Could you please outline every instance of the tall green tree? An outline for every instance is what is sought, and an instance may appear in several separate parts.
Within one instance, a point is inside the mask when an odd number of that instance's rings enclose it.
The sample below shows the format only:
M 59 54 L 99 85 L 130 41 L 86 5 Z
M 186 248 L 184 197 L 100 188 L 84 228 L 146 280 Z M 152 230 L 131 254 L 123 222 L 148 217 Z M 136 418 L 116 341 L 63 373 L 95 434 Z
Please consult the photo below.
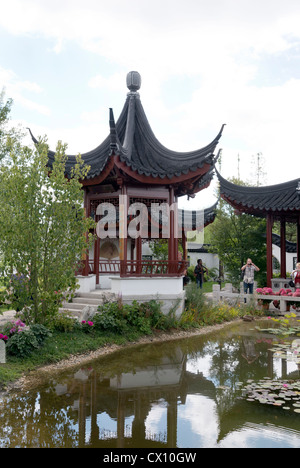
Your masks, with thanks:
M 235 209 L 225 201 L 221 200 L 214 223 L 205 228 L 205 242 L 210 244 L 210 251 L 218 254 L 219 258 L 223 265 L 227 277 L 229 281 L 236 285 L 240 282 L 241 267 L 246 263 L 247 258 L 251 258 L 256 265 L 260 268 L 260 272 L 255 274 L 256 280 L 262 285 L 266 285 L 266 220 L 243 213 L 237 213 Z M 245 185 L 241 180 L 235 178 L 231 181 L 236 184 Z
M 10 141 L 9 141 L 13 133 L 7 128 L 12 105 L 12 99 L 8 99 L 5 103 L 5 93 L 3 89 L 0 95 L 0 157 L 2 160 L 9 151 Z
M 251 258 L 256 265 L 260 268 L 260 272 L 255 275 L 260 284 L 265 284 L 266 278 L 266 243 L 265 239 L 266 227 L 266 223 L 264 219 L 259 219 L 247 214 L 236 214 L 231 206 L 227 206 L 225 210 L 223 205 L 223 208 L 218 210 L 216 219 L 213 224 L 213 232 L 210 238 L 210 250 L 218 254 L 219 258 L 223 265 L 229 280 L 236 285 L 240 282 L 241 267 L 246 263 L 247 258 Z
M 75 288 L 75 272 L 78 267 L 84 251 L 87 247 L 87 234 L 94 225 L 92 219 L 86 219 L 84 211 L 82 185 L 80 181 L 86 177 L 89 168 L 85 165 L 79 155 L 70 179 L 65 178 L 66 147 L 60 141 L 57 145 L 55 159 L 51 170 L 47 167 L 48 155 L 48 147 L 44 139 L 33 149 L 23 145 L 17 137 L 13 142 L 5 146 L 4 150 L 6 157 L 0 165 L 0 251 L 2 258 L 2 278 L 8 286 L 12 286 L 10 282 L 12 277 L 15 279 L 13 286 L 18 283 L 17 297 L 11 296 L 14 301 L 20 301 L 27 306 L 29 321 L 45 323 L 49 316 L 57 312 L 62 294 L 67 290 Z

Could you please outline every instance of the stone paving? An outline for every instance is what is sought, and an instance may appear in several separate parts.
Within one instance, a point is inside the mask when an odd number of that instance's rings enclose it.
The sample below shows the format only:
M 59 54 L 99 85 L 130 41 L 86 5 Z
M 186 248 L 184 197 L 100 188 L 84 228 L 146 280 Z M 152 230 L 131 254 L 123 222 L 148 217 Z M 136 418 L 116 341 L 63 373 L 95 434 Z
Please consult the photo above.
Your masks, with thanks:
M 6 323 L 15 319 L 16 311 L 12 310 L 7 310 L 9 311 L 6 311 L 1 314 L 0 315 L 0 327 Z

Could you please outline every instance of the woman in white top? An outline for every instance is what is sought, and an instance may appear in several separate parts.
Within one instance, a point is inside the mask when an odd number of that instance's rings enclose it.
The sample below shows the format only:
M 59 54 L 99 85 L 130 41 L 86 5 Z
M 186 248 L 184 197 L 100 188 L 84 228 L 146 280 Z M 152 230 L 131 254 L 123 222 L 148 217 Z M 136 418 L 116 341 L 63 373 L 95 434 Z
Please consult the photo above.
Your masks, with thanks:
M 300 288 L 300 263 L 299 261 L 296 265 L 296 269 L 292 271 L 292 279 L 295 285 L 295 289 Z

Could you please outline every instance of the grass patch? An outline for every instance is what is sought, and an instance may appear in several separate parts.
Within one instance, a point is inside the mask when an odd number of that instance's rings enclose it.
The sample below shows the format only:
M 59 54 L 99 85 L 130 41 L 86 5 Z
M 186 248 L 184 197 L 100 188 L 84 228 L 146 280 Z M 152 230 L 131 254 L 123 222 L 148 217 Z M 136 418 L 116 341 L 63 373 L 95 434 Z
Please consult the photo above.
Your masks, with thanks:
M 119 303 L 106 304 L 93 319 L 93 323 L 80 324 L 74 319 L 59 315 L 47 324 L 51 333 L 50 337 L 39 326 L 33 325 L 29 330 L 21 331 L 21 335 L 28 332 L 27 337 L 19 336 L 16 331 L 14 336 L 10 337 L 7 343 L 6 364 L 0 364 L 0 389 L 10 382 L 19 379 L 23 374 L 45 365 L 55 363 L 68 358 L 73 355 L 86 354 L 112 344 L 123 345 L 129 342 L 138 340 L 141 336 L 150 335 L 156 330 L 166 331 L 170 329 L 186 330 L 190 328 L 207 326 L 235 320 L 249 314 L 258 316 L 262 313 L 245 306 L 221 304 L 213 305 L 207 302 L 204 291 L 197 288 L 195 284 L 189 284 L 186 288 L 186 309 L 180 318 L 176 319 L 171 312 L 167 317 L 160 312 L 160 305 L 154 301 L 142 304 L 135 303 L 130 306 Z M 9 335 L 10 324 L 6 324 L 6 329 L 0 331 Z M 32 351 L 28 356 L 25 348 L 32 344 Z M 14 343 L 12 347 L 9 340 Z M 16 352 L 12 356 L 11 351 Z M 34 339 L 34 343 L 29 342 Z
M 138 339 L 142 334 L 134 330 L 125 335 L 97 331 L 88 334 L 79 330 L 69 331 L 70 332 L 53 331 L 51 337 L 46 338 L 43 344 L 38 351 L 34 352 L 29 356 L 21 358 L 7 354 L 6 359 L 6 364 L 0 364 L 0 388 L 2 388 L 10 382 L 16 380 L 26 373 L 44 365 L 55 363 L 68 358 L 73 355 L 88 353 L 96 350 L 105 346 L 114 344 L 121 345 Z

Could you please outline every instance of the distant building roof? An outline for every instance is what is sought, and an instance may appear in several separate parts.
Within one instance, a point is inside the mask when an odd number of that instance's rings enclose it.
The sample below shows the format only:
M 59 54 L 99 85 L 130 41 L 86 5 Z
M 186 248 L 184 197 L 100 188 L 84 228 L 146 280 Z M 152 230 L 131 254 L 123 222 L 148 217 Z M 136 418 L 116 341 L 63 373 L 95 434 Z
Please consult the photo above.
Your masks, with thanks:
M 252 187 L 234 184 L 223 178 L 216 169 L 216 173 L 220 183 L 220 196 L 227 201 L 238 210 L 250 214 L 261 217 L 265 217 L 267 213 L 273 214 L 275 218 L 278 217 L 286 216 L 287 221 L 297 222 L 300 212 L 300 178 L 288 182 L 275 185 Z

